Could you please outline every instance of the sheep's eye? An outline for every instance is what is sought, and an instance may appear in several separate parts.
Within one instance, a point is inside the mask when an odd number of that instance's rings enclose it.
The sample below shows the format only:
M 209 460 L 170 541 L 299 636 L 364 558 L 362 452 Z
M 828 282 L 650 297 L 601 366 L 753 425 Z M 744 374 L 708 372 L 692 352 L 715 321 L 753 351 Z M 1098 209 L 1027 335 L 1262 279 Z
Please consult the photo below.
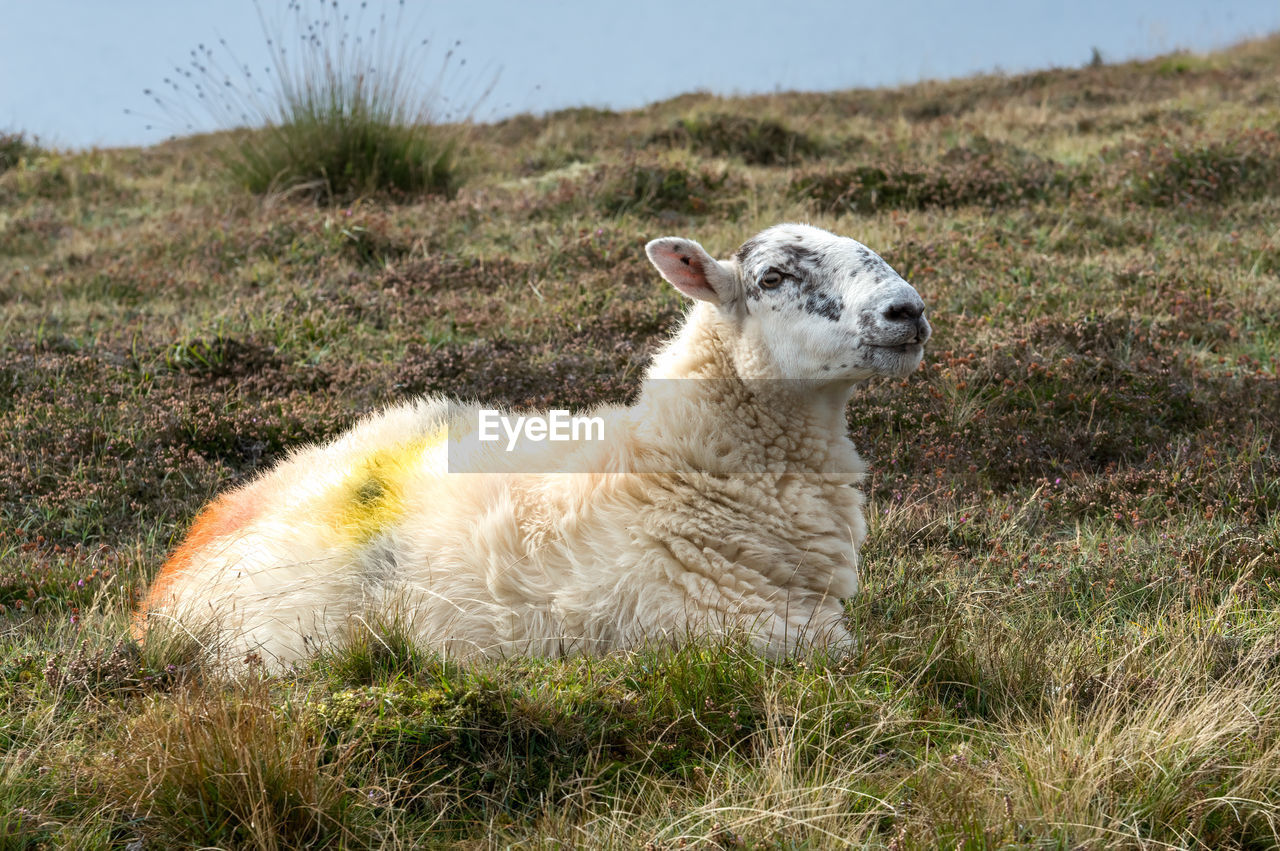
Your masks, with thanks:
M 760 286 L 765 289 L 774 289 L 781 285 L 784 279 L 783 274 L 777 271 L 769 271 L 760 279 Z

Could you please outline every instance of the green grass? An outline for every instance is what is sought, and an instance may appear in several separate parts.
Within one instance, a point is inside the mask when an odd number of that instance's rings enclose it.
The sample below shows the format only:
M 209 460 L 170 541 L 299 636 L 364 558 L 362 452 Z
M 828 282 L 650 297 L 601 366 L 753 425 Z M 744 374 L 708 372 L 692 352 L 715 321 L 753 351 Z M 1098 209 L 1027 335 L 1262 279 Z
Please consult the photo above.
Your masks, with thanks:
M 1272 38 L 1213 55 L 874 90 L 732 99 L 693 94 L 624 114 L 584 109 L 446 130 L 475 167 L 454 193 L 350 190 L 345 206 L 318 205 L 304 190 L 263 197 L 223 178 L 224 134 L 111 152 L 26 151 L 0 182 L 0 848 L 245 847 L 963 848 L 1270 848 L 1280 843 L 1280 353 L 1280 194 L 1276 166 L 1278 42 Z M 201 661 L 206 636 L 172 635 L 137 649 L 128 638 L 128 608 L 204 502 L 307 442 L 328 439 L 376 405 L 434 391 L 516 405 L 582 406 L 634 392 L 648 354 L 675 324 L 682 303 L 646 264 L 645 240 L 683 233 L 725 256 L 755 230 L 782 220 L 810 220 L 876 248 L 925 296 L 936 333 L 920 373 L 863 387 L 848 411 L 851 432 L 871 471 L 863 590 L 847 607 L 861 646 L 850 658 L 763 662 L 732 641 L 587 659 L 516 659 L 462 669 L 411 643 L 392 617 L 288 678 L 251 670 L 227 681 Z
M 231 181 L 255 194 L 301 196 L 332 205 L 379 194 L 404 198 L 428 194 L 453 195 L 461 180 L 457 131 L 441 125 L 444 120 L 468 118 L 447 108 L 448 88 L 459 82 L 449 66 L 455 51 L 449 50 L 434 82 L 417 78 L 430 56 L 425 42 L 414 43 L 403 2 L 388 16 L 387 5 L 322 3 L 316 13 L 307 3 L 289 3 L 282 20 L 271 22 L 262 6 L 257 8 L 272 61 L 261 76 L 238 60 L 234 48 L 223 40 L 220 49 L 200 44 L 186 68 L 179 67 L 159 91 L 145 90 L 170 122 L 193 126 L 207 117 L 227 133 L 218 155 Z
M 292 105 L 288 120 L 265 130 L 241 133 L 226 158 L 228 169 L 234 180 L 258 194 L 299 192 L 329 202 L 343 202 L 359 197 L 387 193 L 409 195 L 426 193 L 453 194 L 459 179 L 455 157 L 456 143 L 442 132 L 427 125 L 400 124 L 367 108 L 346 109 L 308 103 Z

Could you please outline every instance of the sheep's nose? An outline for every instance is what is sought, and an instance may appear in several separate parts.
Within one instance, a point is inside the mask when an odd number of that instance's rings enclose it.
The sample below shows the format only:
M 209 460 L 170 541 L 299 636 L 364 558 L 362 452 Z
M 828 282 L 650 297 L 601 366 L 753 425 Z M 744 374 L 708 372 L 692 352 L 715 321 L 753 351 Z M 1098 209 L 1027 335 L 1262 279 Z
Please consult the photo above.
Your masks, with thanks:
M 895 303 L 883 310 L 883 317 L 892 322 L 912 321 L 919 320 L 924 311 L 924 304 L 917 302 L 904 301 Z
M 925 306 L 919 301 L 901 301 L 894 303 L 883 311 L 884 318 L 892 323 L 899 323 L 913 326 L 915 331 L 915 340 L 924 343 L 931 334 L 931 329 L 927 321 L 923 316 Z

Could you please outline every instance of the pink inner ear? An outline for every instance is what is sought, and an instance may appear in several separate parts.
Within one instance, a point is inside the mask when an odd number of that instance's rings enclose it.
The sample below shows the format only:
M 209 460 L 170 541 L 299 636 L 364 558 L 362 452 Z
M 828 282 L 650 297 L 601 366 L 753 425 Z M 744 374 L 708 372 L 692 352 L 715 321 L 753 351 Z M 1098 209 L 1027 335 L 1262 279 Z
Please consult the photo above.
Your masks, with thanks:
M 660 267 L 670 282 L 683 292 L 693 297 L 708 300 L 716 300 L 716 293 L 709 283 L 702 260 L 696 255 L 687 251 L 677 251 L 668 246 L 662 246 L 658 253 L 661 261 Z

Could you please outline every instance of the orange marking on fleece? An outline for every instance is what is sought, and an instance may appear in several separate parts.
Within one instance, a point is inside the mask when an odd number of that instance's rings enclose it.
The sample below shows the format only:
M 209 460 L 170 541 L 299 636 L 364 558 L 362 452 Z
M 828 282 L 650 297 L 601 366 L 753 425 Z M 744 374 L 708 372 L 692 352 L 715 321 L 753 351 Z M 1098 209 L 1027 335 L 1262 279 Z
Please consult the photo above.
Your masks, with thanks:
M 201 512 L 181 545 L 172 553 L 153 582 L 146 598 L 135 611 L 132 619 L 131 630 L 136 640 L 142 640 L 146 630 L 146 619 L 148 611 L 163 604 L 195 556 L 204 548 L 216 539 L 233 534 L 249 523 L 257 515 L 261 502 L 253 494 L 251 488 L 219 496 Z

